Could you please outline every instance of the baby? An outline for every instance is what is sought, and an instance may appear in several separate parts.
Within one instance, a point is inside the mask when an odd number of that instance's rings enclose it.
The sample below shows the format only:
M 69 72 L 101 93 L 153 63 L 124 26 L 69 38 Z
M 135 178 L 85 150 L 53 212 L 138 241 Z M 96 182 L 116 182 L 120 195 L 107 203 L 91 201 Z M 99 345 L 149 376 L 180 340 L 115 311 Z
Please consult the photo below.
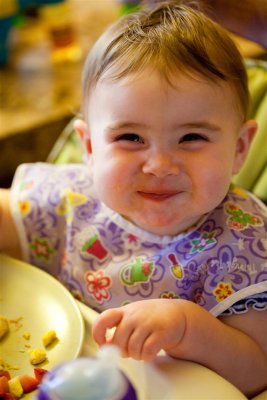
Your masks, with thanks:
M 88 56 L 83 77 L 84 95 L 83 109 L 84 121 L 76 120 L 75 127 L 82 141 L 87 160 L 83 165 L 50 165 L 42 163 L 22 165 L 17 170 L 11 191 L 1 191 L 0 230 L 0 246 L 2 251 L 22 258 L 56 276 L 77 297 L 101 313 L 93 326 L 93 335 L 98 344 L 106 343 L 106 329 L 116 328 L 110 342 L 120 347 L 123 356 L 152 361 L 161 349 L 174 358 L 195 361 L 215 371 L 234 384 L 249 397 L 267 388 L 267 219 L 265 206 L 248 192 L 230 185 L 232 175 L 238 172 L 244 161 L 256 130 L 256 122 L 245 118 L 249 100 L 246 75 L 240 54 L 226 32 L 199 11 L 177 2 L 167 2 L 124 17 L 109 28 L 99 39 Z

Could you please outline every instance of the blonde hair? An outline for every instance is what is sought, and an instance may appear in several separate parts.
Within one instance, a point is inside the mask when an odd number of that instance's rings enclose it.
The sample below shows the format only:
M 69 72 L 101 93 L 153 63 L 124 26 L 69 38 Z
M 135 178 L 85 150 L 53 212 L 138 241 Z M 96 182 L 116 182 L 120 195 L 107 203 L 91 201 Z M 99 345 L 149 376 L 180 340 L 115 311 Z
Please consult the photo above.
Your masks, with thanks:
M 158 70 L 170 83 L 172 74 L 178 71 L 186 74 L 199 75 L 216 83 L 227 82 L 234 90 L 242 118 L 246 117 L 249 99 L 246 71 L 240 54 L 236 46 L 225 30 L 207 17 L 199 10 L 193 7 L 177 1 L 168 1 L 159 4 L 152 8 L 145 8 L 138 12 L 123 17 L 113 24 L 97 41 L 88 55 L 85 65 L 83 76 L 83 109 L 85 117 L 88 104 L 89 95 L 100 79 L 120 79 L 132 73 L 142 72 L 145 67 L 152 66 Z

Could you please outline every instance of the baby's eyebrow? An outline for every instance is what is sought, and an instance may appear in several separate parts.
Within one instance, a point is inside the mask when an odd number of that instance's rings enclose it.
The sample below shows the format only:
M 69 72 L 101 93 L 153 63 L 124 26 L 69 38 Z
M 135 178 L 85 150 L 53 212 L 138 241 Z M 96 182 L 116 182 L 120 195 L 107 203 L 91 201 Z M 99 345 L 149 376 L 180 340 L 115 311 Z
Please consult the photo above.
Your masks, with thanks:
M 222 128 L 218 125 L 214 123 L 212 123 L 208 121 L 193 121 L 195 122 L 191 122 L 179 123 L 177 124 L 172 127 L 173 130 L 186 130 L 199 129 L 203 129 L 211 131 L 220 132 Z M 144 123 L 135 122 L 131 121 L 119 121 L 107 126 L 106 131 L 112 130 L 129 129 L 147 129 L 150 127 Z
M 108 130 L 116 130 L 123 129 L 127 128 L 128 130 L 129 128 L 136 129 L 145 128 L 149 127 L 145 124 L 143 123 L 141 123 L 130 121 L 119 121 L 121 122 L 116 122 L 111 125 L 110 125 L 105 129 Z
M 221 127 L 220 126 L 215 124 L 208 121 L 197 121 L 195 122 L 187 122 L 183 124 L 179 124 L 174 127 L 174 129 L 203 129 L 213 131 L 221 131 Z

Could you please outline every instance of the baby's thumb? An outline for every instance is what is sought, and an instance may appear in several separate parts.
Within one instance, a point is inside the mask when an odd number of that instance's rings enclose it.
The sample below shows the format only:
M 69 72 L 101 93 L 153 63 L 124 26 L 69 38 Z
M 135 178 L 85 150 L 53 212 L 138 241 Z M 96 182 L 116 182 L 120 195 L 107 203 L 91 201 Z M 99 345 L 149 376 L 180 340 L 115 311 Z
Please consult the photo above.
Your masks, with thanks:
M 107 343 L 110 342 L 111 338 L 107 338 L 107 331 L 110 329 L 115 328 L 119 324 L 121 320 L 123 315 L 122 311 L 118 308 L 114 309 L 107 310 L 100 314 L 94 322 L 92 328 L 92 335 L 97 344 L 101 346 L 102 345 Z

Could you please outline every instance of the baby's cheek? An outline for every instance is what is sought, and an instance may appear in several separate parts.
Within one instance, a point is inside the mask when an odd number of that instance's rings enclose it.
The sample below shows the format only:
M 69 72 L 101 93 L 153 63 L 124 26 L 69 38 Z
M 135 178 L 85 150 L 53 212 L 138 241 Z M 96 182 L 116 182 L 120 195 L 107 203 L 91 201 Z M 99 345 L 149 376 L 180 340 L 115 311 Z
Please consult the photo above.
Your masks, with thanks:
M 214 168 L 211 167 L 209 170 L 199 170 L 199 174 L 195 180 L 194 185 L 196 189 L 195 193 L 199 194 L 198 195 L 199 199 L 202 199 L 202 202 L 208 205 L 210 209 L 217 207 L 227 194 L 231 180 L 231 174 L 228 167 L 218 162 L 214 164 Z
M 127 192 L 127 187 L 121 183 L 120 174 L 114 173 L 112 171 L 108 171 L 106 168 L 104 172 L 98 173 L 94 175 L 94 184 L 97 196 L 102 201 L 109 207 L 113 209 L 118 212 L 119 212 L 120 205 L 124 198 Z

